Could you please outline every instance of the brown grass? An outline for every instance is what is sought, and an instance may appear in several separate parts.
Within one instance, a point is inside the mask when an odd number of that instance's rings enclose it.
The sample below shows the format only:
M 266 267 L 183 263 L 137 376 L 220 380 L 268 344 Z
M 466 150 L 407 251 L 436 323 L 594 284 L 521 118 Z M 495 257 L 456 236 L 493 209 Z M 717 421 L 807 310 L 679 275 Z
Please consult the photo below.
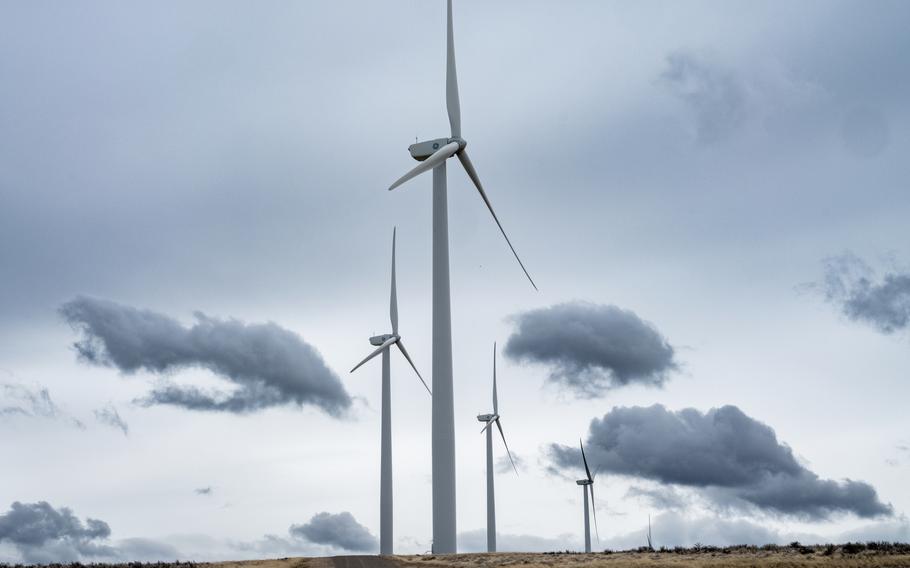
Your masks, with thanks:
M 327 558 L 289 558 L 260 560 L 240 561 L 230 561 L 211 563 L 200 563 L 195 566 L 199 567 L 205 566 L 215 568 L 333 568 L 333 564 L 331 560 Z
M 406 568 L 507 568 L 632 568 L 665 566 L 670 567 L 710 568 L 719 567 L 756 568 L 863 567 L 876 567 L 887 568 L 910 567 L 910 554 L 891 554 L 869 551 L 853 554 L 843 554 L 839 552 L 826 556 L 822 548 L 809 553 L 803 553 L 795 550 L 692 553 L 654 552 L 620 552 L 609 554 L 596 553 L 588 554 L 549 554 L 505 553 L 463 554 L 448 556 L 401 556 L 395 558 Z

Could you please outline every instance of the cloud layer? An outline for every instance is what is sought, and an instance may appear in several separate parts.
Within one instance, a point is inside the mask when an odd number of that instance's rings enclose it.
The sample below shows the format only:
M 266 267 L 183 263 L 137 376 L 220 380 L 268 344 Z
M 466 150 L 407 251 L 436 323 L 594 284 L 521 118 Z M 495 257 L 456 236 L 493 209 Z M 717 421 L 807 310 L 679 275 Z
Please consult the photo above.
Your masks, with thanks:
M 35 503 L 26 503 L 14 502 L 11 506 L 10 510 L 0 516 L 0 543 L 11 543 L 22 556 L 24 561 L 30 563 L 71 562 L 84 557 L 111 557 L 116 555 L 115 549 L 102 543 L 110 536 L 110 527 L 104 521 L 88 518 L 84 523 L 67 508 L 56 509 L 47 502 L 42 501 Z
M 635 384 L 661 386 L 668 378 L 668 374 L 677 368 L 674 349 L 653 325 L 643 320 L 633 312 L 610 305 L 601 305 L 584 302 L 571 302 L 525 312 L 513 317 L 516 329 L 506 343 L 505 354 L 516 361 L 542 364 L 550 368 L 550 381 L 571 391 L 578 396 L 588 398 L 602 396 L 610 389 Z
M 826 258 L 824 262 L 825 270 L 824 279 L 820 286 L 827 301 L 838 307 L 840 311 L 850 319 L 870 325 L 886 335 L 907 329 L 910 324 L 910 273 L 894 271 L 885 273 L 880 276 L 865 262 L 853 254 L 846 253 L 839 256 Z
M 649 407 L 618 407 L 591 423 L 587 444 L 589 448 L 588 458 L 592 466 L 611 473 L 633 476 L 663 483 L 698 488 L 704 496 L 721 505 L 734 508 L 753 507 L 769 513 L 821 520 L 837 513 L 851 513 L 861 517 L 892 515 L 892 508 L 879 500 L 876 490 L 867 483 L 849 480 L 839 481 L 823 479 L 799 463 L 789 447 L 779 442 L 772 428 L 748 416 L 735 406 L 716 408 L 704 413 L 692 408 L 671 412 L 659 404 Z M 581 460 L 578 448 L 553 444 L 550 448 L 550 456 L 556 466 L 577 468 Z
M 90 297 L 79 297 L 60 307 L 60 314 L 83 336 L 74 345 L 81 359 L 91 364 L 109 366 L 128 374 L 143 370 L 158 374 L 165 374 L 191 367 L 205 368 L 237 386 L 232 392 L 208 391 L 194 387 L 166 384 L 154 388 L 142 402 L 147 405 L 166 404 L 193 410 L 246 413 L 286 404 L 313 405 L 334 416 L 342 415 L 351 406 L 351 399 L 336 374 L 327 367 L 318 351 L 295 334 L 273 323 L 247 324 L 234 319 L 222 320 L 195 312 L 196 323 L 188 328 L 169 316 Z
M 302 525 L 292 525 L 289 530 L 292 536 L 304 538 L 312 543 L 330 546 L 356 552 L 371 552 L 378 549 L 378 540 L 367 528 L 362 525 L 348 512 L 333 514 L 326 512 L 322 512 L 313 516 L 310 521 Z

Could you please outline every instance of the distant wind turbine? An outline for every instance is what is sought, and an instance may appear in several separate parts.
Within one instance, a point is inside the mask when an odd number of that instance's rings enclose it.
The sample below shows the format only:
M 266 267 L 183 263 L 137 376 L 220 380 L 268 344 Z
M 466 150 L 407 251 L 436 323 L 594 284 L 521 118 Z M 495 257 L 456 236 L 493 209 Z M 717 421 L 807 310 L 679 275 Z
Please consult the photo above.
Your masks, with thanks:
M 590 527 L 589 514 L 588 491 L 590 490 L 591 509 L 593 510 L 596 535 L 599 543 L 599 531 L 597 527 L 596 510 L 596 506 L 594 502 L 594 493 L 593 489 L 594 479 L 589 468 L 584 451 L 583 444 L 580 439 L 580 444 L 583 461 L 586 474 L 586 478 L 581 480 L 576 481 L 577 485 L 583 486 L 584 508 L 585 552 L 590 554 L 591 550 Z
M 393 555 L 393 497 L 392 474 L 391 421 L 390 386 L 390 359 L 389 352 L 392 345 L 397 346 L 429 393 L 432 394 L 410 357 L 404 346 L 398 331 L 398 314 L 396 280 L 395 247 L 396 242 L 396 229 L 393 230 L 391 277 L 390 314 L 392 333 L 370 337 L 370 343 L 377 347 L 374 351 L 351 370 L 352 373 L 367 362 L 382 353 L 382 395 L 381 418 L 381 474 L 380 497 L 380 555 Z
M 461 120 L 454 47 L 452 0 L 447 1 L 447 41 L 446 102 L 452 137 L 419 142 L 409 146 L 410 155 L 421 163 L 396 181 L 388 190 L 394 189 L 424 172 L 433 171 L 433 184 L 432 243 L 433 257 L 432 280 L 433 284 L 432 315 L 432 379 L 435 393 L 432 403 L 432 494 L 434 552 L 442 554 L 456 552 L 456 481 L 451 324 L 446 170 L 446 161 L 453 156 L 457 156 L 497 224 L 513 254 L 533 287 L 537 288 L 518 256 L 495 213 L 478 175 L 465 150 L 466 142 L 461 136 Z
M 647 538 L 648 546 L 649 550 L 653 551 L 654 549 L 652 540 L 651 527 L 651 517 L 649 513 L 648 518 L 648 529 Z
M 494 342 L 493 359 L 493 388 L 492 392 L 493 414 L 483 414 L 477 416 L 478 421 L 486 423 L 480 433 L 486 433 L 486 471 L 487 493 L 487 540 L 488 552 L 496 552 L 496 534 L 493 461 L 492 440 L 492 430 L 491 426 L 495 423 L 501 435 L 506 451 L 516 475 L 518 475 L 518 471 L 508 447 L 500 421 L 501 417 L 498 412 L 498 402 L 496 376 L 496 345 Z

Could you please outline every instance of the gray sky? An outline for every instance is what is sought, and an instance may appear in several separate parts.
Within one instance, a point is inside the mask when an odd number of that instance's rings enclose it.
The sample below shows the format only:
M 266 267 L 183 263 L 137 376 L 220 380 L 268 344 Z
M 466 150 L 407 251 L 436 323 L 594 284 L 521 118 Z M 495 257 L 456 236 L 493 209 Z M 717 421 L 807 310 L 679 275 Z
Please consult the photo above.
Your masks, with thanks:
M 533 292 L 464 173 L 448 168 L 458 470 L 458 520 L 463 548 L 484 546 L 484 450 L 475 415 L 489 410 L 490 348 L 499 341 L 500 408 L 511 448 L 522 458 L 522 475 L 497 474 L 499 542 L 515 548 L 579 547 L 582 527 L 577 469 L 554 468 L 551 445 L 572 447 L 619 407 L 644 420 L 629 433 L 658 433 L 654 416 L 714 416 L 712 409 L 736 407 L 746 433 L 773 431 L 766 450 L 778 460 L 744 484 L 680 482 L 676 474 L 628 460 L 599 474 L 601 546 L 638 546 L 650 512 L 658 544 L 847 537 L 909 539 L 907 480 L 910 281 L 908 155 L 910 144 L 909 4 L 902 2 L 455 2 L 455 25 L 464 135 L 493 204 L 541 292 Z M 378 534 L 379 364 L 346 373 L 369 352 L 368 336 L 388 331 L 388 266 L 392 226 L 398 226 L 398 285 L 402 336 L 424 377 L 430 372 L 430 176 L 389 193 L 384 189 L 411 166 L 407 144 L 449 133 L 444 104 L 444 3 L 439 1 L 311 2 L 6 3 L 0 10 L 0 374 L 0 560 L 74 557 L 218 558 L 337 553 L 347 545 L 366 550 Z M 400 357 L 393 360 L 393 393 L 397 550 L 422 553 L 430 542 L 430 400 Z M 814 487 L 858 491 L 864 506 L 794 510 L 763 506 L 770 482 L 785 495 L 794 476 Z M 37 544 L 5 530 L 24 519 L 54 519 L 58 531 Z M 557 354 L 539 349 L 543 333 L 568 347 Z M 605 444 L 603 459 L 623 448 Z

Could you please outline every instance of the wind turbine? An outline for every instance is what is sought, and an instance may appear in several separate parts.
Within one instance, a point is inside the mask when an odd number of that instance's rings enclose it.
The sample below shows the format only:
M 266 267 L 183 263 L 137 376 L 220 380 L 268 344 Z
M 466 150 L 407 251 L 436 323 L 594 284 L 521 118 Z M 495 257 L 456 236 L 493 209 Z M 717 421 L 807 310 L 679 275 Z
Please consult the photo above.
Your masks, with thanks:
M 650 551 L 654 551 L 654 550 L 651 531 L 651 517 L 649 513 L 648 518 L 648 527 L 647 538 L 648 548 Z
M 500 433 L 509 458 L 517 476 L 518 471 L 510 452 L 503 432 L 498 411 L 498 403 L 496 379 L 496 346 L 494 342 L 493 361 L 493 389 L 492 393 L 493 407 L 493 413 L 478 415 L 477 420 L 486 424 L 480 433 L 486 432 L 486 474 L 487 496 L 487 540 L 488 552 L 496 552 L 496 535 L 495 512 L 494 481 L 492 439 L 492 430 L 491 426 L 495 423 Z
M 433 288 L 432 311 L 432 378 L 435 394 L 432 401 L 432 470 L 433 540 L 435 553 L 456 553 L 456 484 L 450 294 L 446 165 L 447 159 L 457 156 L 490 212 L 515 257 L 533 287 L 537 288 L 518 256 L 493 209 L 476 171 L 465 150 L 466 142 L 461 136 L 461 120 L 454 48 L 452 0 L 447 0 L 447 43 L 446 102 L 452 136 L 416 143 L 408 147 L 411 156 L 420 163 L 388 188 L 392 190 L 424 172 L 433 170 L 433 234 L 432 239 L 433 261 L 432 278 Z
M 392 474 L 391 421 L 390 388 L 390 349 L 392 345 L 397 346 L 427 390 L 430 391 L 406 350 L 398 333 L 398 317 L 395 256 L 396 230 L 393 229 L 391 276 L 390 315 L 392 333 L 374 336 L 369 339 L 370 343 L 377 347 L 374 351 L 351 370 L 352 373 L 367 362 L 381 353 L 382 357 L 381 452 L 380 520 L 380 555 L 393 555 L 393 497 Z
M 593 489 L 594 479 L 589 468 L 584 451 L 583 444 L 580 439 L 580 445 L 586 474 L 586 478 L 575 482 L 582 487 L 584 499 L 584 518 L 585 540 L 585 553 L 591 553 L 591 547 L 589 514 L 588 491 L 590 490 L 591 507 L 594 512 L 594 523 L 598 541 L 599 543 L 599 532 L 597 528 L 596 511 L 596 506 L 594 502 L 594 494 Z

